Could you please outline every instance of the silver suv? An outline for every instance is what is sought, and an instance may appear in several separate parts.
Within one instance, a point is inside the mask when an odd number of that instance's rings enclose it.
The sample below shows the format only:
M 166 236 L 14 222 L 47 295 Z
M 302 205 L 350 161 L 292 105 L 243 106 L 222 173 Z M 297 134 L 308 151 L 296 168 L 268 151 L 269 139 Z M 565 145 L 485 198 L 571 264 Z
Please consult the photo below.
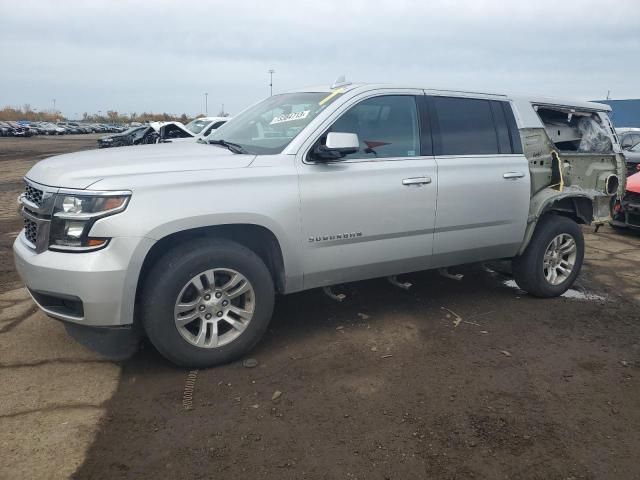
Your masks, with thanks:
M 100 332 L 143 331 L 162 354 L 179 365 L 202 367 L 233 361 L 251 349 L 264 333 L 271 318 L 275 295 L 359 280 L 500 258 L 513 258 L 513 272 L 518 285 L 532 295 L 546 298 L 560 295 L 572 285 L 582 266 L 585 245 L 579 224 L 608 222 L 610 198 L 624 189 L 625 169 L 617 138 L 609 120 L 607 105 L 574 101 L 400 87 L 344 83 L 275 95 L 245 110 L 214 133 L 207 144 L 181 143 L 79 152 L 38 162 L 26 175 L 26 191 L 20 198 L 25 225 L 14 245 L 16 267 L 37 304 L 47 315 L 64 321 L 75 334 L 100 328 Z

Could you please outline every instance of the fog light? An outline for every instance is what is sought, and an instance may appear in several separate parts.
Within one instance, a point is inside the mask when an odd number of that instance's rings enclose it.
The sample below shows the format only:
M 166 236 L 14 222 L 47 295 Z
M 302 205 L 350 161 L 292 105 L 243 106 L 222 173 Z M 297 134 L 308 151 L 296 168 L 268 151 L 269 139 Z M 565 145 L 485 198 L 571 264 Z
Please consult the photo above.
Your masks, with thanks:
M 87 222 L 79 222 L 67 221 L 65 227 L 65 236 L 75 239 L 79 239 L 82 235 Z

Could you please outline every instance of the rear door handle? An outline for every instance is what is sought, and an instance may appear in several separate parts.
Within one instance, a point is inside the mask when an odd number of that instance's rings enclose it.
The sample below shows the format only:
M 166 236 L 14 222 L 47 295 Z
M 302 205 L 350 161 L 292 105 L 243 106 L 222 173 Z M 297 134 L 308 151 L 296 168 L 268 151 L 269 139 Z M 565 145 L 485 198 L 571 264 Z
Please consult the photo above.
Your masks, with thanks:
M 430 177 L 413 177 L 411 178 L 406 178 L 402 180 L 402 184 L 406 186 L 415 185 L 430 184 L 432 181 Z
M 503 178 L 506 179 L 513 179 L 522 178 L 525 176 L 524 173 L 520 172 L 507 172 L 503 174 Z

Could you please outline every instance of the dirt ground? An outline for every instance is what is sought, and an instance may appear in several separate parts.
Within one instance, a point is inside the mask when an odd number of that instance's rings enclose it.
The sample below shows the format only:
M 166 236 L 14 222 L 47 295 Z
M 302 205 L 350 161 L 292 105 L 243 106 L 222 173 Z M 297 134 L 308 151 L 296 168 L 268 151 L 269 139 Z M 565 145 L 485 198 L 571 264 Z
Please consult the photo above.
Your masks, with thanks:
M 135 357 L 119 366 L 105 361 L 68 340 L 60 324 L 34 312 L 13 270 L 9 243 L 21 225 L 14 212 L 21 176 L 37 158 L 56 152 L 94 146 L 86 138 L 0 139 L 1 245 L 0 385 L 0 418 L 0 478 L 72 478 L 83 479 L 151 478 L 470 479 L 640 479 L 640 277 L 640 235 L 586 227 L 587 261 L 575 289 L 567 296 L 550 300 L 534 299 L 513 287 L 505 265 L 469 266 L 457 270 L 466 274 L 460 283 L 427 271 L 402 277 L 415 285 L 406 292 L 380 279 L 340 286 L 337 290 L 348 294 L 343 304 L 334 302 L 316 290 L 279 298 L 271 328 L 251 356 L 259 365 L 249 369 L 240 362 L 219 368 L 189 372 L 170 366 L 147 344 Z

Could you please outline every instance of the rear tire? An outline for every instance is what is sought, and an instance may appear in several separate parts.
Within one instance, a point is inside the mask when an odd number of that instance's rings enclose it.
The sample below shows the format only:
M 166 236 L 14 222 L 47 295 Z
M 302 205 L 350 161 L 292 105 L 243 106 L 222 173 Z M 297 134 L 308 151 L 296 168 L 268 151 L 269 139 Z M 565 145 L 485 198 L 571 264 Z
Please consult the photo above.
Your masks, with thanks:
M 141 298 L 143 326 L 150 340 L 160 353 L 175 364 L 186 367 L 205 368 L 234 361 L 246 353 L 260 340 L 267 328 L 273 311 L 275 293 L 271 275 L 264 263 L 253 251 L 235 242 L 205 238 L 200 238 L 182 244 L 163 255 L 155 264 L 147 275 Z
M 581 269 L 584 257 L 584 240 L 582 230 L 576 222 L 566 217 L 555 215 L 546 215 L 539 221 L 532 238 L 524 253 L 520 256 L 513 259 L 512 266 L 514 277 L 519 287 L 534 296 L 545 298 L 560 296 L 572 286 Z

